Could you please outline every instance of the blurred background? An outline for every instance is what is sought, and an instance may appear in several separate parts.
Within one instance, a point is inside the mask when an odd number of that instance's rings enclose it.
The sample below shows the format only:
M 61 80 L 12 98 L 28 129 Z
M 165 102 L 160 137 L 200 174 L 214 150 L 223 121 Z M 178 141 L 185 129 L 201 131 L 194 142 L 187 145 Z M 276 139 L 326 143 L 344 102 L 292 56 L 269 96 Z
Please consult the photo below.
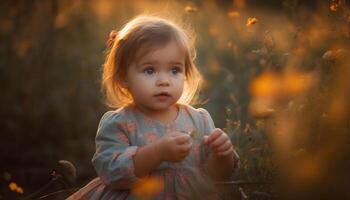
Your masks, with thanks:
M 234 182 L 223 184 L 235 193 L 225 195 L 227 199 L 349 199 L 350 151 L 349 147 L 350 113 L 350 71 L 349 54 L 350 20 L 349 3 L 344 0 L 234 0 L 230 1 L 218 0 L 140 1 L 113 0 L 13 0 L 4 0 L 0 6 L 0 136 L 0 199 L 61 199 L 56 194 L 67 195 L 97 176 L 90 161 L 94 152 L 94 139 L 100 118 L 109 108 L 105 106 L 100 89 L 101 66 L 105 55 L 105 43 L 111 30 L 119 30 L 128 20 L 139 14 L 157 14 L 175 19 L 193 27 L 197 35 L 197 65 L 206 80 L 200 96 L 208 100 L 206 104 L 196 106 L 208 109 L 217 127 L 225 128 L 241 157 L 241 167 Z

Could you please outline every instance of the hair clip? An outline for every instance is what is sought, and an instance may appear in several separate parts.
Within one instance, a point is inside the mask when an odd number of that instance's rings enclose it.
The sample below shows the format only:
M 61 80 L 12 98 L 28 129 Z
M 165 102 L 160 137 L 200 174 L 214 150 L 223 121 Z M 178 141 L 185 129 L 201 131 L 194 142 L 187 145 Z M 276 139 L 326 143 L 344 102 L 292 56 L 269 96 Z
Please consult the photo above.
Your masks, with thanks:
M 114 42 L 117 35 L 117 32 L 114 30 L 112 30 L 109 35 L 108 40 L 106 42 L 106 47 L 109 48 L 113 45 Z

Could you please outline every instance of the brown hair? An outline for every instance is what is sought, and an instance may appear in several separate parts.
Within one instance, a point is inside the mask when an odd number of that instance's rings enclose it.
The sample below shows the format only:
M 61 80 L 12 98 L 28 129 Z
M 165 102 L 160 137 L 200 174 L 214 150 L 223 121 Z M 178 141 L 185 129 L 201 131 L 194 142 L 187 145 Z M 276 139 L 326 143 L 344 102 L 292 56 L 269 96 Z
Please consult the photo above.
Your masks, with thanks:
M 179 100 L 179 103 L 188 104 L 195 104 L 198 100 L 198 93 L 202 79 L 201 75 L 195 65 L 194 62 L 196 55 L 194 47 L 194 38 L 189 36 L 192 35 L 183 28 L 169 20 L 163 18 L 152 16 L 146 16 L 142 15 L 136 17 L 130 21 L 118 32 L 113 40 L 110 44 L 103 67 L 102 82 L 101 81 L 102 90 L 105 95 L 107 105 L 113 108 L 121 107 L 132 103 L 133 99 L 129 91 L 121 86 L 120 82 L 126 74 L 128 66 L 142 53 L 138 51 L 142 47 L 153 48 L 157 45 L 165 44 L 167 42 L 171 39 L 175 39 L 184 49 L 186 53 L 185 62 L 185 84 L 183 93 Z

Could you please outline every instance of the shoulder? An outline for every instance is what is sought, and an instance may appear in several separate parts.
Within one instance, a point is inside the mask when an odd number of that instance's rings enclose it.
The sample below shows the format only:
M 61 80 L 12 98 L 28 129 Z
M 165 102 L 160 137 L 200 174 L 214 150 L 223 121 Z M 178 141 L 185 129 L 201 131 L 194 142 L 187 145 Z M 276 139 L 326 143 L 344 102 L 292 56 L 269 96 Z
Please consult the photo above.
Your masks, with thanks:
M 199 130 L 205 134 L 210 134 L 215 127 L 215 125 L 209 113 L 206 109 L 202 108 L 195 108 L 189 105 L 183 105 L 184 110 L 185 110 L 193 121 L 198 130 Z
M 208 111 L 204 108 L 194 108 L 193 106 L 189 105 L 183 105 L 184 109 L 188 114 L 194 122 L 198 128 L 205 131 L 206 132 L 210 132 L 214 127 L 215 129 L 215 125 Z
M 211 116 L 210 115 L 208 111 L 204 108 L 200 107 L 201 108 L 194 108 L 193 106 L 189 105 L 183 105 L 185 104 L 182 105 L 184 109 L 187 113 L 203 118 L 207 118 Z
M 124 107 L 116 110 L 112 110 L 105 112 L 102 116 L 100 120 L 99 126 L 101 126 L 111 124 L 117 123 L 119 121 L 123 121 L 125 118 L 126 113 L 126 109 Z
M 126 106 L 126 107 L 119 108 L 118 110 L 114 110 L 108 111 L 102 115 L 98 128 L 99 132 L 116 132 L 116 131 L 125 133 L 126 134 L 135 134 L 137 130 L 138 124 L 138 119 L 136 115 L 134 110 L 130 107 Z

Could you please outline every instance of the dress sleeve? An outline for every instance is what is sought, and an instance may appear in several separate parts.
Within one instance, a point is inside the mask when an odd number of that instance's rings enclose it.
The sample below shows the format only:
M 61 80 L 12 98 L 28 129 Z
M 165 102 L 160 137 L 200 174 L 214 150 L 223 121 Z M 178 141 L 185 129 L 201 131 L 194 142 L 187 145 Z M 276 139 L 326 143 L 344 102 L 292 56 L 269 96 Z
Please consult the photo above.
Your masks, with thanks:
M 92 159 L 92 163 L 96 170 L 99 177 L 105 184 L 117 189 L 129 189 L 134 181 L 138 179 L 134 173 L 134 167 L 133 156 L 135 155 L 138 148 L 137 146 L 131 146 L 130 142 L 127 136 L 127 131 L 121 125 L 123 122 L 121 118 L 120 114 L 113 111 L 109 111 L 103 115 L 100 121 L 95 140 L 96 144 L 96 151 Z
M 215 125 L 209 113 L 206 109 L 202 108 L 198 108 L 197 110 L 198 110 L 201 116 L 201 118 L 203 126 L 201 132 L 202 130 L 205 135 L 210 135 L 215 128 Z
M 199 113 L 201 114 L 203 127 L 202 127 L 204 135 L 210 135 L 213 131 L 215 128 L 214 122 L 213 121 L 209 113 L 206 109 L 202 108 L 198 108 Z M 234 166 L 235 166 L 231 173 L 227 178 L 227 180 L 233 180 L 235 177 L 237 173 L 240 166 L 240 158 L 238 154 L 234 148 L 233 158 L 234 156 Z M 211 151 L 207 146 L 204 146 L 203 150 L 202 148 L 202 159 L 205 163 L 204 164 L 207 168 L 207 158 L 208 158 Z

